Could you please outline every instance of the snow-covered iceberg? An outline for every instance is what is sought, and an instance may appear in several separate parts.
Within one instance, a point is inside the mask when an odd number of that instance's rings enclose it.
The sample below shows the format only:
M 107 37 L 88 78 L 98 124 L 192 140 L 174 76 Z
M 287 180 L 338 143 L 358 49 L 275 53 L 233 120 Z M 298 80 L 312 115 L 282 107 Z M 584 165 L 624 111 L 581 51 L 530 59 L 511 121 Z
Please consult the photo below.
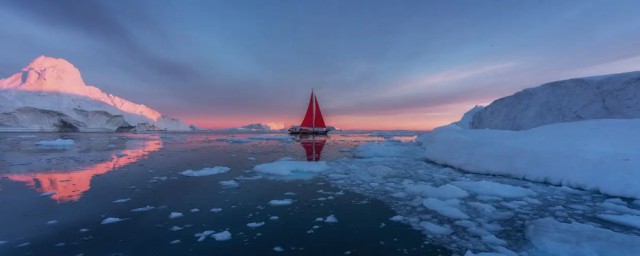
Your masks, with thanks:
M 85 84 L 78 69 L 64 59 L 41 56 L 34 60 L 19 72 L 7 78 L 0 80 L 0 130 L 22 131 L 122 131 L 134 129 L 141 130 L 155 130 L 188 131 L 189 127 L 179 120 L 165 116 L 153 109 L 141 104 L 137 104 L 116 96 L 102 92 L 99 88 Z
M 600 76 L 596 77 L 579 78 L 548 83 L 537 87 L 525 89 L 513 95 L 499 99 L 489 105 L 475 114 L 471 123 L 471 128 L 478 129 L 524 130 L 548 124 L 595 119 L 623 119 L 640 118 L 640 71 Z

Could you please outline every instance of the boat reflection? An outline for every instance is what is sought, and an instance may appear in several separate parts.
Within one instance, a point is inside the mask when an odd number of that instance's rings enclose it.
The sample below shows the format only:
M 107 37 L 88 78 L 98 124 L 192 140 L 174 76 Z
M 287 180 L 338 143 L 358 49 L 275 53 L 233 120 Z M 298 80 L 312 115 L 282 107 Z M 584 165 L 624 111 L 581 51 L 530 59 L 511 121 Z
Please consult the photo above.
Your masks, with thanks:
M 300 136 L 299 139 L 300 143 L 305 150 L 306 154 L 307 161 L 320 161 L 322 151 L 327 140 L 328 136 Z
M 132 143 L 135 148 L 122 150 L 113 152 L 108 160 L 86 167 L 82 167 L 69 170 L 56 170 L 38 173 L 18 174 L 0 174 L 0 179 L 5 178 L 10 180 L 24 183 L 29 187 L 41 193 L 48 193 L 55 192 L 49 197 L 59 203 L 71 202 L 79 200 L 85 192 L 91 188 L 91 180 L 94 176 L 103 174 L 136 162 L 147 157 L 151 152 L 160 150 L 163 143 L 159 140 L 152 140 L 150 141 L 143 141 L 140 143 Z

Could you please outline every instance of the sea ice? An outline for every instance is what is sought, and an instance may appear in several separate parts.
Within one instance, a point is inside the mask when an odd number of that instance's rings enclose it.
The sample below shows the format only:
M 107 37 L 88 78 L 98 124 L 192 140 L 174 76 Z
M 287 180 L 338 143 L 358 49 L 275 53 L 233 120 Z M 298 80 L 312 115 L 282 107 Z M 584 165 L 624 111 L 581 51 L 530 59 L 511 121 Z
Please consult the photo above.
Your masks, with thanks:
M 432 222 L 427 221 L 423 221 L 419 224 L 429 233 L 435 235 L 448 235 L 452 233 L 453 232 L 450 228 L 439 225 Z
M 113 203 L 122 203 L 126 202 L 130 200 L 130 198 L 121 198 L 123 199 L 118 199 L 113 201 Z
M 257 228 L 262 226 L 266 223 L 264 222 L 253 222 L 246 224 L 247 227 L 252 228 Z
M 284 249 L 282 247 L 278 246 L 277 246 L 273 248 L 273 251 L 280 252 L 284 251 Z
M 210 168 L 206 168 L 199 170 L 193 171 L 195 170 L 187 170 L 180 173 L 185 176 L 197 177 L 204 176 L 208 176 L 227 172 L 231 169 L 229 167 L 215 166 L 217 167 Z
M 225 181 L 220 181 L 219 184 L 224 188 L 228 189 L 239 188 L 240 186 L 240 185 L 237 181 L 233 180 L 223 180 Z
M 39 195 L 42 197 L 48 197 L 53 195 L 57 193 L 55 192 L 45 192 Z
M 292 199 L 284 199 L 280 200 L 273 200 L 269 201 L 269 205 L 276 206 L 281 206 L 290 205 L 294 202 L 293 201 Z
M 218 213 L 222 211 L 222 208 L 213 208 L 209 211 L 211 212 Z
M 329 223 L 336 223 L 338 222 L 337 218 L 333 215 L 331 215 L 327 216 L 324 220 L 324 222 Z
M 49 141 L 39 141 L 35 143 L 36 145 L 48 147 L 70 147 L 74 145 L 75 144 L 74 140 L 70 139 L 55 139 L 57 140 Z
M 127 219 L 116 218 L 118 217 L 109 217 L 105 219 L 100 223 L 103 224 L 109 224 L 119 222 L 126 220 Z
M 170 220 L 171 219 L 183 217 L 183 214 L 179 212 L 171 212 L 169 216 Z
M 172 244 L 177 244 L 181 242 L 181 240 L 174 240 L 169 243 L 171 244 L 174 245 Z
M 221 231 L 223 232 L 216 233 L 211 236 L 217 241 L 226 241 L 231 239 L 232 238 L 232 234 L 228 231 Z
M 451 183 L 456 186 L 472 192 L 476 193 L 480 195 L 495 196 L 506 198 L 514 198 L 530 196 L 535 196 L 536 193 L 526 188 L 509 185 L 485 180 L 479 181 L 456 181 Z
M 423 206 L 431 210 L 435 211 L 441 215 L 453 219 L 469 219 L 470 217 L 459 209 L 460 205 L 460 201 L 457 199 L 451 199 L 444 201 L 434 198 L 428 198 L 423 200 Z
M 323 161 L 314 162 L 302 161 L 286 161 L 280 160 L 275 162 L 260 164 L 254 167 L 254 170 L 258 172 L 271 175 L 284 176 L 292 175 L 297 174 L 312 174 L 321 172 L 326 170 L 330 167 Z
M 155 209 L 155 207 L 151 206 L 144 206 L 146 207 L 137 208 L 130 210 L 133 212 L 140 212 L 149 211 Z
M 56 220 L 52 220 L 50 221 L 49 221 L 45 224 L 50 225 L 56 224 L 59 222 Z
M 597 217 L 604 220 L 621 225 L 623 225 L 638 229 L 640 229 L 640 216 L 627 214 L 623 215 L 602 214 L 598 214 Z
M 586 224 L 574 222 L 570 223 L 565 223 L 559 222 L 551 218 L 545 218 L 529 222 L 526 231 L 526 235 L 533 245 L 532 251 L 529 255 L 636 255 L 640 250 L 640 237 L 635 235 L 618 233 L 605 229 Z

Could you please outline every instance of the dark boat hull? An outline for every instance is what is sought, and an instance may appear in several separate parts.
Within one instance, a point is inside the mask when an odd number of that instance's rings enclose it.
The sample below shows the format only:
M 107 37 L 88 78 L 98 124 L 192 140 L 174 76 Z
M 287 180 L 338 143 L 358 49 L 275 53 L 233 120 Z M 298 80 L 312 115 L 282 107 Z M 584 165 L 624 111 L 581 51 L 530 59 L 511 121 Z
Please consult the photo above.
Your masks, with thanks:
M 327 135 L 328 133 L 328 131 L 289 131 L 289 134 L 296 135 Z

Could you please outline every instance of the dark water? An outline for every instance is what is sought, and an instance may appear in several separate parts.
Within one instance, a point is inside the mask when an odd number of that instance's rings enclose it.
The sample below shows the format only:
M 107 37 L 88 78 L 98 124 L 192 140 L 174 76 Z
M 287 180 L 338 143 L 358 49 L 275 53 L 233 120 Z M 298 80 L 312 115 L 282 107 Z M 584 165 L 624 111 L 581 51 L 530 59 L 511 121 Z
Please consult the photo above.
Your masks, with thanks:
M 321 178 L 287 181 L 261 178 L 252 170 L 255 165 L 289 157 L 299 160 L 331 160 L 351 156 L 349 149 L 374 138 L 364 135 L 339 135 L 328 137 L 321 147 L 304 145 L 295 140 L 280 140 L 246 139 L 253 135 L 191 134 L 21 134 L 0 133 L 0 242 L 0 255 L 278 255 L 450 255 L 449 251 L 439 246 L 425 244 L 423 235 L 407 225 L 389 220 L 395 213 L 380 201 L 336 188 Z M 196 170 L 215 166 L 231 167 L 230 172 L 204 177 L 187 177 L 179 173 L 188 169 Z M 227 230 L 233 235 L 230 241 L 218 241 L 209 237 L 199 243 L 194 235 L 207 230 L 218 232 Z M 76 143 L 69 147 L 44 147 L 35 145 L 37 141 L 70 138 Z M 295 202 L 287 206 L 271 206 L 269 200 L 291 198 Z M 240 188 L 223 188 L 218 182 L 233 179 L 239 182 Z M 125 220 L 110 224 L 100 224 L 107 217 L 117 217 Z M 338 223 L 315 221 L 330 215 L 337 217 Z M 137 213 L 130 210 L 151 205 L 152 210 Z M 255 228 L 246 227 L 250 222 L 265 222 L 263 226 Z M 169 219 L 170 212 L 181 212 L 184 217 Z M 211 208 L 222 208 L 220 213 L 211 212 Z M 118 199 L 130 199 L 121 203 L 113 203 Z M 40 196 L 47 192 L 56 192 L 49 196 Z M 275 252 L 274 247 L 281 247 L 283 251 Z M 172 232 L 174 226 L 182 229 Z

